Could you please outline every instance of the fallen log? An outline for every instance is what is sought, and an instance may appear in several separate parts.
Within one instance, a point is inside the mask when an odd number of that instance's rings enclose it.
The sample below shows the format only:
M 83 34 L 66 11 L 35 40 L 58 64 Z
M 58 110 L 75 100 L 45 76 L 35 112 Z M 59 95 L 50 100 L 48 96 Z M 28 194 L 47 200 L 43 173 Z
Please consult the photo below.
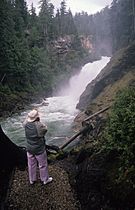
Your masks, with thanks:
M 85 122 L 100 114 L 108 110 L 111 106 L 108 106 L 104 108 L 105 109 L 100 110 L 97 112 L 84 119 L 83 122 Z
M 68 141 L 61 146 L 60 145 L 60 149 L 63 149 L 75 139 L 80 135 L 87 131 L 89 128 L 89 126 L 82 128 L 80 131 L 75 134 L 70 138 L 69 137 Z
M 87 130 L 91 130 L 94 129 L 92 125 L 87 123 L 86 122 L 85 127 L 83 127 L 80 131 L 75 134 L 70 138 L 69 137 L 68 141 L 61 146 L 60 145 L 60 149 L 63 149 L 75 139 L 80 135 L 83 134 L 83 133 L 89 131 Z M 101 113 L 102 113 L 109 109 L 111 107 L 109 106 L 107 107 L 106 107 L 103 109 L 95 113 L 88 117 L 83 120 L 82 125 L 84 125 L 84 121 L 85 122 L 100 114 Z

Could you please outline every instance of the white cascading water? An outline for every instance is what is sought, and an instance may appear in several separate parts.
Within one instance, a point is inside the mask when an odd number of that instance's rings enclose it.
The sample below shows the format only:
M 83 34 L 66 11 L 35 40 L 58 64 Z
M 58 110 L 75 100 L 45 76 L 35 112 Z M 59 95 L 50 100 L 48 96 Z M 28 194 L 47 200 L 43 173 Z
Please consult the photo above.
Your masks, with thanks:
M 41 119 L 42 122 L 47 124 L 48 128 L 48 130 L 46 138 L 48 143 L 50 144 L 54 144 L 59 146 L 65 142 L 65 136 L 69 137 L 73 134 L 71 129 L 73 121 L 78 112 L 78 110 L 76 110 L 76 105 L 79 101 L 79 97 L 85 89 L 88 83 L 90 83 L 98 74 L 105 65 L 109 62 L 110 58 L 106 57 L 102 57 L 102 59 L 101 60 L 86 64 L 78 74 L 74 76 L 70 79 L 69 84 L 66 88 L 62 88 L 60 92 L 58 97 L 56 97 L 46 98 L 50 105 L 46 106 L 42 106 L 38 107 Z M 22 123 L 30 110 L 35 107 L 37 107 L 37 104 L 32 104 L 29 110 L 27 110 L 18 115 L 18 114 L 15 115 L 1 122 L 2 127 L 5 132 L 10 139 L 15 143 L 20 146 L 25 146 L 25 142 L 24 127 L 23 129 Z
M 83 93 L 86 87 L 99 73 L 105 66 L 109 61 L 111 59 L 107 57 L 102 57 L 102 59 L 91 63 L 86 64 L 78 74 L 74 76 L 70 79 L 68 87 L 65 89 L 61 90 L 61 95 L 67 95 L 71 97 L 76 103 L 76 105 L 79 100 L 80 95 Z

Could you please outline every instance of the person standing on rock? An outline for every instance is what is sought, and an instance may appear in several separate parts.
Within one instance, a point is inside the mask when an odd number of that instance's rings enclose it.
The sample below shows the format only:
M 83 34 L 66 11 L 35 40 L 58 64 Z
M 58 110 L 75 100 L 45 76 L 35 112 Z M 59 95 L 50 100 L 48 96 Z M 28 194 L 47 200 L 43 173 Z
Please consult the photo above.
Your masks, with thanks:
M 28 168 L 29 178 L 30 184 L 34 184 L 37 179 L 37 175 L 36 173 L 37 169 L 37 165 L 38 165 L 40 174 L 40 178 L 42 182 L 44 185 L 52 181 L 52 177 L 49 177 L 48 170 L 48 166 L 46 148 L 45 141 L 45 137 L 44 137 L 47 131 L 47 126 L 41 123 L 38 111 L 35 109 L 29 112 L 25 121 L 23 124 L 25 129 L 26 141 L 27 154 L 28 164 Z

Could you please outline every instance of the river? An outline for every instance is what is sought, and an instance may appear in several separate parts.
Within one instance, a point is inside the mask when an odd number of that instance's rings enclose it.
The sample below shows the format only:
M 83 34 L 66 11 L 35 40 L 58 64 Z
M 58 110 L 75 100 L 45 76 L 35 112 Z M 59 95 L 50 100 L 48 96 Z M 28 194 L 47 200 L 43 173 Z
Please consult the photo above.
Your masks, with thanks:
M 76 105 L 79 101 L 79 97 L 85 89 L 88 83 L 90 83 L 98 74 L 105 65 L 109 62 L 110 58 L 106 57 L 102 57 L 102 59 L 101 60 L 86 64 L 77 75 L 73 76 L 70 80 L 68 84 L 61 88 L 61 89 L 58 94 L 58 96 L 47 98 L 48 103 L 50 104 L 47 106 L 39 106 L 38 108 L 40 115 L 41 121 L 47 125 L 48 127 L 48 131 L 46 137 L 47 143 L 49 144 L 53 144 L 58 146 L 62 145 L 65 141 L 66 137 L 70 137 L 73 133 L 72 127 L 73 121 L 75 117 L 79 111 L 76 109 Z M 24 146 L 25 148 L 25 140 L 24 129 L 22 125 L 22 123 L 25 119 L 28 113 L 32 108 L 37 107 L 37 104 L 31 104 L 30 109 L 22 112 L 22 113 L 14 115 L 1 122 L 2 127 L 7 136 L 16 144 L 19 146 Z

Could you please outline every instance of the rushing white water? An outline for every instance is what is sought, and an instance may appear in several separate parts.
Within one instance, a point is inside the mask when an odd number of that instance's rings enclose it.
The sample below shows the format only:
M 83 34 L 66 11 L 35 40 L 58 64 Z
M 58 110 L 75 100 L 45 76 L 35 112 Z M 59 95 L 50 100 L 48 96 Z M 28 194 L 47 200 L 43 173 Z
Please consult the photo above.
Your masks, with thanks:
M 83 93 L 86 87 L 99 73 L 106 65 L 109 62 L 110 58 L 108 57 L 102 57 L 102 59 L 94 62 L 93 63 L 89 63 L 85 65 L 79 73 L 71 78 L 67 87 L 67 88 L 61 90 L 61 95 L 68 95 L 73 100 L 77 103 L 79 100 L 80 95 Z
M 47 124 L 48 128 L 48 130 L 46 138 L 48 143 L 51 144 L 60 145 L 64 143 L 65 139 L 66 136 L 70 137 L 71 136 L 73 132 L 71 128 L 72 126 L 73 120 L 77 114 L 79 110 L 76 110 L 76 105 L 79 99 L 79 97 L 85 89 L 88 83 L 90 83 L 97 75 L 105 65 L 109 62 L 110 58 L 106 57 L 102 57 L 102 59 L 101 60 L 86 64 L 82 69 L 81 72 L 74 76 L 70 79 L 69 84 L 66 88 L 62 88 L 62 92 L 61 90 L 59 95 L 61 95 L 62 96 L 48 98 L 47 100 L 50 104 L 47 106 L 42 106 L 38 107 L 39 113 L 40 113 L 41 121 Z M 15 115 L 1 122 L 2 127 L 5 132 L 10 139 L 15 143 L 20 146 L 25 146 L 25 140 L 24 129 L 22 125 L 22 123 L 25 119 L 29 111 L 36 106 L 38 105 L 36 104 L 32 104 L 29 110 L 27 110 L 18 115 L 18 114 Z

